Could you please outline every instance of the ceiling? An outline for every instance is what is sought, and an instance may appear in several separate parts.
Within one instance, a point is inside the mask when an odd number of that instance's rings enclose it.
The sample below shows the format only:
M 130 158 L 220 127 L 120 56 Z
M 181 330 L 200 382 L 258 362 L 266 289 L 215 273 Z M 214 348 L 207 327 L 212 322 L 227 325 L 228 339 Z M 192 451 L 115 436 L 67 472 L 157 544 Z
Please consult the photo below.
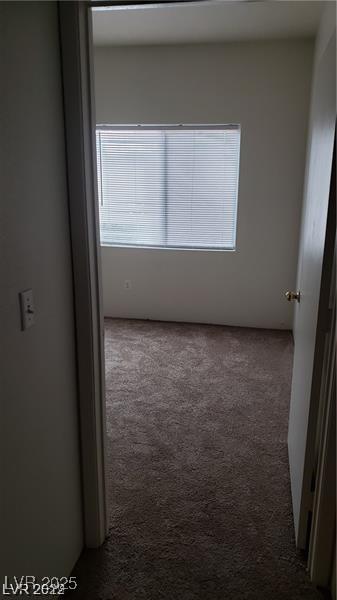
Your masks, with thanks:
M 305 37 L 315 36 L 325 2 L 308 0 L 247 1 L 239 0 L 206 0 L 187 4 L 171 4 L 102 8 L 93 8 L 93 32 L 95 45 L 173 44 L 178 43 L 209 43 L 240 40 L 277 39 Z

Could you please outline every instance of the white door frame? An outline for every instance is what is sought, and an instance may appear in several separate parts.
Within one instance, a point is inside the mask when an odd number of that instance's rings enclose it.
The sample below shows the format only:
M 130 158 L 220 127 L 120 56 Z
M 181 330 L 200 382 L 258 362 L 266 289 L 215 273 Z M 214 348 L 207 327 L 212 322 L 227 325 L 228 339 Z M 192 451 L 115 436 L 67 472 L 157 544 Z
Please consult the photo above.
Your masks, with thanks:
M 71 1 L 59 2 L 65 122 L 71 243 L 72 248 L 77 356 L 81 457 L 83 496 L 84 538 L 86 547 L 95 548 L 103 543 L 107 533 L 107 514 L 105 468 L 106 441 L 104 367 L 104 326 L 102 310 L 101 271 L 98 221 L 97 181 L 95 147 L 95 120 L 93 79 L 91 6 L 114 4 L 118 2 Z M 130 0 L 130 5 L 138 0 Z
M 77 357 L 80 437 L 83 497 L 84 541 L 86 547 L 95 548 L 103 544 L 107 531 L 107 519 L 105 475 L 105 400 L 104 377 L 104 325 L 102 312 L 100 258 L 95 148 L 95 118 L 92 67 L 92 46 L 91 15 L 88 3 L 81 1 L 60 1 L 59 7 L 65 123 L 70 227 L 72 251 Z
M 333 164 L 330 188 L 328 223 L 324 256 L 320 304 L 323 303 L 327 322 L 324 354 L 318 416 L 316 430 L 316 442 L 315 446 L 316 462 L 313 477 L 314 496 L 309 547 L 308 564 L 311 578 L 318 585 L 327 588 L 330 582 L 335 541 L 336 521 L 336 141 L 335 139 Z

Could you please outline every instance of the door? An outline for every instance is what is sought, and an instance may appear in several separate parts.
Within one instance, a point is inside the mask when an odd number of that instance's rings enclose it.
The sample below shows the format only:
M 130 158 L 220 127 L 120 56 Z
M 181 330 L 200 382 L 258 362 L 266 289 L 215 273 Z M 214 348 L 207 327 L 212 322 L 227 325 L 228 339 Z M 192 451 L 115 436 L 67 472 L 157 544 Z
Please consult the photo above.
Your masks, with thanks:
M 294 335 L 295 348 L 288 439 L 291 486 L 296 540 L 297 547 L 305 548 L 307 544 L 313 497 L 312 478 L 315 459 L 315 437 L 326 326 L 326 316 L 320 302 L 324 248 L 326 236 L 336 113 L 335 92 L 335 35 L 333 35 L 321 56 L 316 58 L 313 87 L 309 144 L 298 269 L 298 289 L 300 296 L 295 308 Z

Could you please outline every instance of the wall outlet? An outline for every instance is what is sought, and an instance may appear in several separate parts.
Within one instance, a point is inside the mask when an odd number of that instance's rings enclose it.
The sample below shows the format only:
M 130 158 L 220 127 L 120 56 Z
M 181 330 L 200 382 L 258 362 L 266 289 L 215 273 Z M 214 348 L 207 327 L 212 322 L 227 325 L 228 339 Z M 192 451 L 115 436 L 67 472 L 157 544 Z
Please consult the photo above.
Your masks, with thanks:
M 33 293 L 31 289 L 19 292 L 20 305 L 21 317 L 21 327 L 23 331 L 31 327 L 35 322 L 35 310 L 34 306 Z
M 127 290 L 130 290 L 132 286 L 131 284 L 131 280 L 125 280 L 124 284 L 124 288 Z

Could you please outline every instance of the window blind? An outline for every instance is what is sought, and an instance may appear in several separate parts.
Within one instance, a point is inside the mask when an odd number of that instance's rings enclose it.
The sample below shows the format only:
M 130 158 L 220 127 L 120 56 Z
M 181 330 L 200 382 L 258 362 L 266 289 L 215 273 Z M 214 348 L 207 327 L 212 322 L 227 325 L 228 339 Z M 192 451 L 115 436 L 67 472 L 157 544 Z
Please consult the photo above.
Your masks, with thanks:
M 96 131 L 98 188 L 101 245 L 184 248 L 235 249 L 239 165 L 240 131 L 239 125 L 217 126 L 127 127 L 98 126 Z

